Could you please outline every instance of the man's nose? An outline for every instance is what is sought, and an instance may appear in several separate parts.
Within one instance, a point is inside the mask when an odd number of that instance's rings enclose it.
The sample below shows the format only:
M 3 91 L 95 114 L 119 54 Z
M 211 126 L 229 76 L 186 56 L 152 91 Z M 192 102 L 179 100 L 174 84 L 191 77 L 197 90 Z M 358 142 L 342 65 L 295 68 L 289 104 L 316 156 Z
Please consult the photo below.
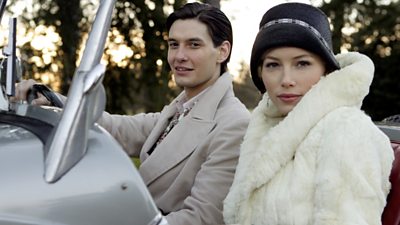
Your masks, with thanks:
M 177 50 L 176 55 L 177 60 L 182 61 L 183 61 L 187 60 L 187 55 L 185 49 L 183 47 L 179 47 Z

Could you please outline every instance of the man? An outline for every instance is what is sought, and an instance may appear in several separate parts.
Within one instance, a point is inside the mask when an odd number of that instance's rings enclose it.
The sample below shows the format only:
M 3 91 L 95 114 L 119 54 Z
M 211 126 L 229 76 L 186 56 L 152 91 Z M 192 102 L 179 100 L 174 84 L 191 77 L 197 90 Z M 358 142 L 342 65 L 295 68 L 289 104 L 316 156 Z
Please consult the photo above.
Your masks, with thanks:
M 222 203 L 228 192 L 233 179 L 238 158 L 240 145 L 246 130 L 249 119 L 249 113 L 243 104 L 234 96 L 231 76 L 227 71 L 227 64 L 230 58 L 232 45 L 232 28 L 230 22 L 224 13 L 218 9 L 209 5 L 197 3 L 189 3 L 171 14 L 167 20 L 167 29 L 169 33 L 168 44 L 168 61 L 177 85 L 183 87 L 183 92 L 159 113 L 138 114 L 133 116 L 113 115 L 105 113 L 98 122 L 118 140 L 130 156 L 140 157 L 141 164 L 139 171 L 158 207 L 165 216 L 169 223 L 175 225 L 210 225 L 223 224 L 222 209 Z M 36 99 L 36 103 L 47 100 Z

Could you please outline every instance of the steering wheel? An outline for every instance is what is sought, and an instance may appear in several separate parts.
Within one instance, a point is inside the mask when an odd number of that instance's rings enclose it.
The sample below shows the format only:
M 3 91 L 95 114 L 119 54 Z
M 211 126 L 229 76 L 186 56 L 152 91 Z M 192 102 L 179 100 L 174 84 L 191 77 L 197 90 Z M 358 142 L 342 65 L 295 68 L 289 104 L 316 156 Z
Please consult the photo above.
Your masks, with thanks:
M 30 90 L 28 91 L 27 98 L 27 102 L 30 103 L 35 99 L 38 98 L 38 93 L 40 93 L 44 96 L 45 96 L 48 101 L 50 101 L 51 105 L 56 107 L 63 108 L 63 104 L 64 105 L 60 99 L 57 96 L 50 88 L 43 84 L 34 84 Z

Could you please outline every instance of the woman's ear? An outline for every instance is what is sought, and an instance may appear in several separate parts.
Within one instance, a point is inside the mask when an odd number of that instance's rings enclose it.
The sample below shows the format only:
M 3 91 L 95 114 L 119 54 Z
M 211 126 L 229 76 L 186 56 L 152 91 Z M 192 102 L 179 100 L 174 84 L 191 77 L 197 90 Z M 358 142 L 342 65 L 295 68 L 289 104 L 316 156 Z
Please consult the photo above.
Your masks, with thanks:
M 229 55 L 231 50 L 231 46 L 230 42 L 225 40 L 218 48 L 219 48 L 219 53 L 218 60 L 217 58 L 218 63 L 222 63 L 227 59 Z

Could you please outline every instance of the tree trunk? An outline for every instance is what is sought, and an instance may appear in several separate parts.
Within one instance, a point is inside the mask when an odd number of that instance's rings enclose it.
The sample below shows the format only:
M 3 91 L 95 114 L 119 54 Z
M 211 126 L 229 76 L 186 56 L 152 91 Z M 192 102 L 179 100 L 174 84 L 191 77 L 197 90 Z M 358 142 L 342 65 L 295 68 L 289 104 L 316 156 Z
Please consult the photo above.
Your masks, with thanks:
M 204 0 L 203 2 L 211 5 L 215 7 L 220 8 L 220 0 Z

